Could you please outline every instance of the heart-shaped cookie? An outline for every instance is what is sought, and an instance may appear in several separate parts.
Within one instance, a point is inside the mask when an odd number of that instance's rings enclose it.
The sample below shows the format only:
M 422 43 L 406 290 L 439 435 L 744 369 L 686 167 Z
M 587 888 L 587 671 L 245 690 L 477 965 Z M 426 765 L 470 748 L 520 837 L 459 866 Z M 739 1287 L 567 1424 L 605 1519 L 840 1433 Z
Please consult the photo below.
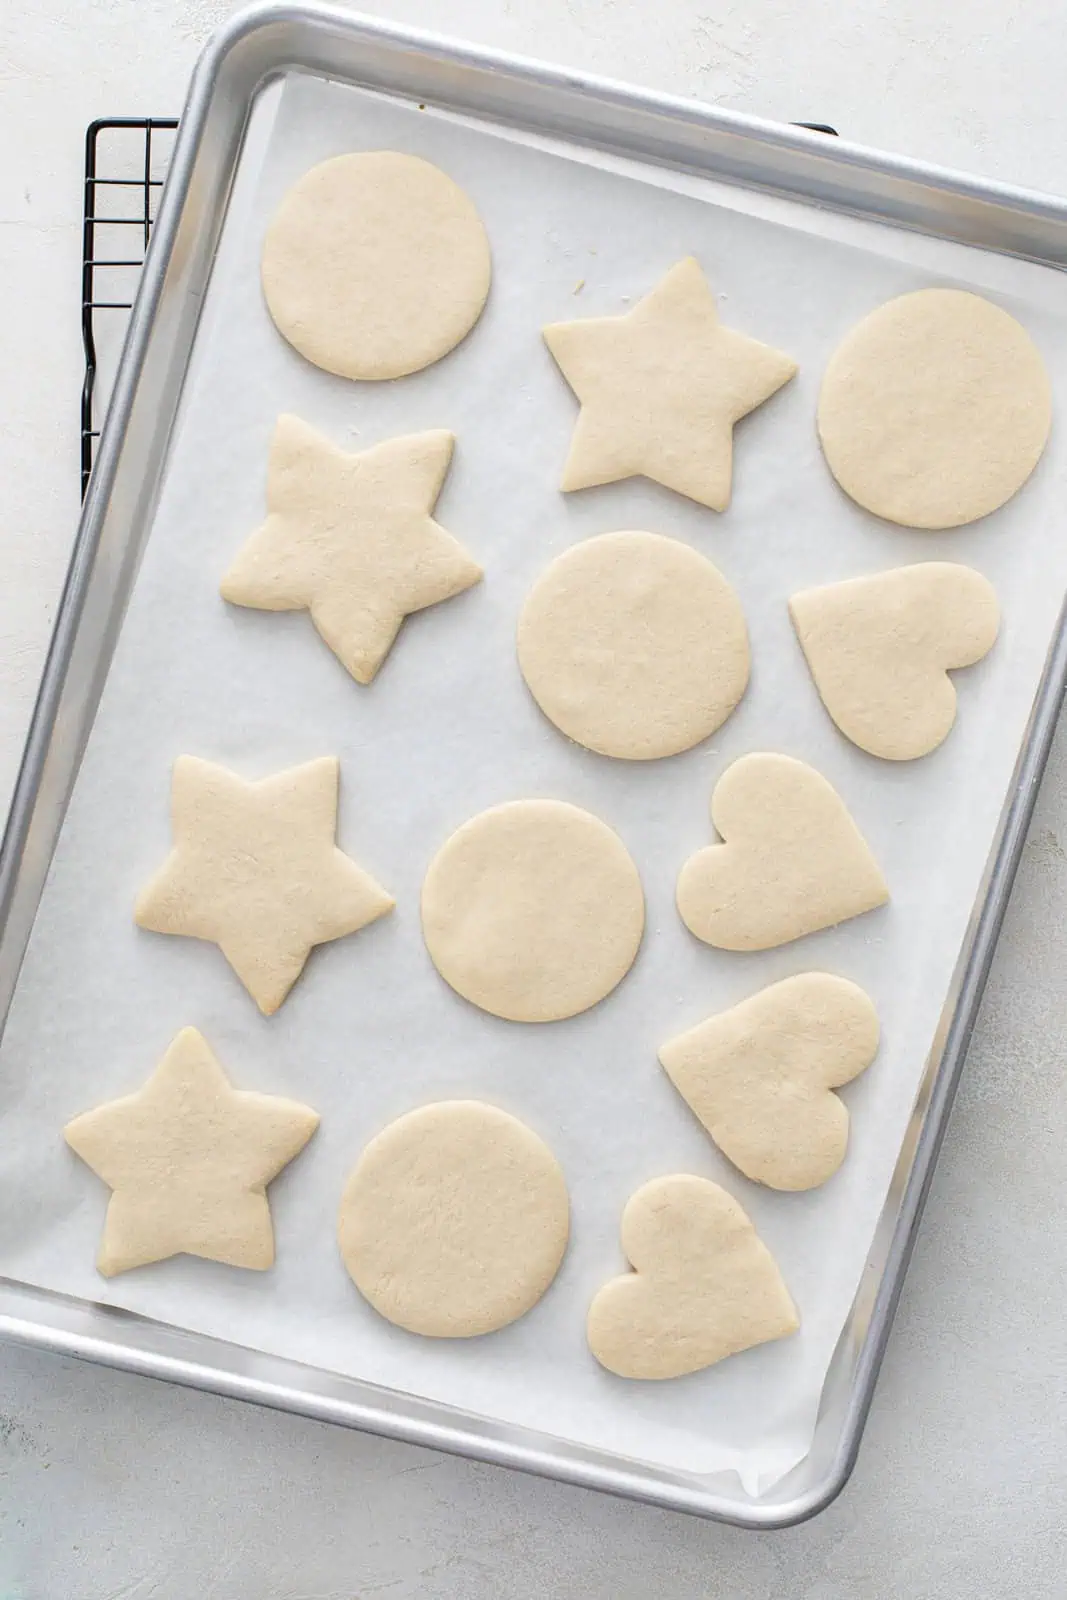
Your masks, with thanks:
M 840 1166 L 847 1148 L 849 1121 L 847 1109 L 834 1092 L 870 1066 L 879 1045 L 879 1022 L 873 1003 L 859 986 L 839 977 L 813 971 L 778 982 L 662 1045 L 658 1057 L 668 1076 L 726 1157 L 748 1178 L 782 1191 L 807 1190 L 825 1182 Z
M 954 724 L 958 697 L 948 671 L 973 665 L 989 652 L 998 635 L 999 609 L 996 594 L 988 580 L 971 568 L 953 563 L 927 562 L 797 593 L 788 603 L 794 627 L 825 708 L 843 734 L 867 753 L 889 760 L 911 760 L 931 752 L 943 741 Z
M 830 783 L 808 764 L 780 754 L 758 753 L 737 759 L 717 782 L 711 798 L 711 819 L 723 842 L 700 849 L 685 862 L 678 878 L 676 898 L 680 915 L 694 936 L 720 949 L 747 951 L 769 949 L 883 905 L 890 898 L 882 873 L 848 811 Z
M 634 1270 L 609 1281 L 595 1294 L 587 1316 L 587 1341 L 600 1364 L 619 1376 L 637 1379 L 665 1379 L 697 1371 L 745 1349 L 789 1335 L 799 1328 L 799 1317 L 774 1260 L 741 1206 L 718 1185 L 694 1175 L 672 1175 L 647 1183 L 630 1198 L 622 1214 L 621 1245 Z

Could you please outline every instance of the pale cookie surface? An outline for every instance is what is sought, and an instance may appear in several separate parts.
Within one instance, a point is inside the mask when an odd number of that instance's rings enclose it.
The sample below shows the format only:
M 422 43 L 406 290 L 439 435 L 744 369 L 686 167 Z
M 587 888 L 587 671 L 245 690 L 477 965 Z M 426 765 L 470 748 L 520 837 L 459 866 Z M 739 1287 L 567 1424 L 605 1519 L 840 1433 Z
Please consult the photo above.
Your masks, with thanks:
M 547 346 L 582 405 L 561 484 L 565 492 L 642 475 L 717 511 L 725 511 L 731 497 L 734 424 L 769 398 L 797 372 L 796 362 L 782 353 L 721 325 L 712 293 L 697 261 L 692 256 L 674 265 L 656 287 L 625 315 L 554 324 L 543 329 Z
M 344 453 L 295 416 L 281 416 L 271 443 L 267 487 L 268 518 L 247 540 L 220 583 L 220 594 L 232 604 L 268 611 L 307 610 L 321 637 L 358 683 L 370 683 L 388 654 L 405 616 L 458 595 L 479 581 L 483 572 L 465 548 L 431 517 L 451 460 L 454 437 L 443 429 L 396 438 L 355 454 Z
M 736 594 L 721 573 L 703 555 L 676 540 L 645 532 L 616 532 L 593 538 L 568 550 L 550 565 L 525 601 L 518 627 L 518 658 L 525 681 L 544 713 L 566 736 L 599 753 L 635 761 L 673 755 L 698 743 L 726 721 L 745 691 L 749 673 L 749 646 L 744 616 Z
M 1023 486 L 1042 454 L 1051 424 L 1051 390 L 1043 359 L 1023 327 L 1005 311 L 976 294 L 953 289 L 925 289 L 886 302 L 853 328 L 831 357 L 822 384 L 818 406 L 818 431 L 827 463 L 840 486 L 863 507 L 894 523 L 925 529 L 949 528 L 973 521 L 997 509 Z
M 562 1170 L 545 1143 L 522 1122 L 493 1106 L 473 1101 L 449 1101 L 426 1106 L 394 1121 L 368 1144 L 346 1184 L 339 1212 L 339 1242 L 344 1264 L 360 1292 L 384 1318 L 411 1332 L 432 1337 L 463 1338 L 493 1332 L 516 1320 L 538 1302 L 554 1279 L 565 1252 L 569 1230 L 569 1200 Z
M 619 1376 L 635 1379 L 668 1379 L 700 1370 L 744 1349 L 790 1335 L 800 1326 L 797 1312 L 773 1258 L 740 1205 L 718 1185 L 694 1175 L 675 1175 L 648 1182 L 630 1198 L 622 1214 L 621 1245 L 634 1270 L 607 1283 L 595 1294 L 587 1317 L 587 1338 L 593 1354 L 602 1365 Z
M 335 844 L 339 773 L 336 758 L 322 758 L 250 783 L 222 767 L 188 755 L 175 762 L 172 783 L 173 851 L 136 899 L 135 920 L 143 929 L 215 942 L 264 1015 L 276 1011 L 301 973 L 313 946 L 356 932 L 394 907 L 391 896 Z
M 874 1005 L 860 987 L 840 977 L 814 971 L 781 981 L 665 1043 L 658 1056 L 670 1079 L 726 1157 L 750 1179 L 778 1190 L 797 1191 L 817 1187 L 836 1172 L 846 1154 L 849 1124 L 848 1110 L 833 1091 L 851 1081 L 871 1064 L 879 1044 L 879 1024 Z
M 788 602 L 793 623 L 823 703 L 838 728 L 856 745 L 873 755 L 890 760 L 911 760 L 931 752 L 946 738 L 956 718 L 957 696 L 948 671 L 976 664 L 993 647 L 999 628 L 999 606 L 991 583 L 975 570 L 952 563 L 928 562 L 798 593 Z
M 330 372 L 351 379 L 389 380 L 425 368 L 454 348 L 477 322 L 488 295 L 491 271 L 489 243 L 470 197 L 439 168 L 420 158 L 399 152 L 373 151 L 338 156 L 311 169 L 287 192 L 267 231 L 262 256 L 262 283 L 269 312 L 281 334 L 308 360 Z
M 512 1021 L 545 1022 L 567 1018 L 598 1003 L 622 980 L 636 957 L 644 926 L 644 899 L 638 872 L 619 836 L 592 814 L 565 802 L 533 799 L 501 804 L 470 819 L 447 840 L 428 868 L 422 891 L 422 925 L 427 948 L 440 974 L 459 994 L 492 1014 Z
M 747 951 L 768 949 L 841 922 L 884 904 L 890 898 L 882 873 L 845 806 L 830 783 L 813 768 L 796 759 L 773 753 L 757 753 L 735 760 L 718 781 L 712 794 L 711 819 L 723 842 L 700 849 L 683 866 L 677 884 L 677 906 L 685 924 L 696 937 L 720 949 Z
M 112 1190 L 97 1262 L 104 1277 L 184 1253 L 232 1265 L 263 1270 L 274 1261 L 274 1238 L 266 1186 L 300 1152 L 318 1126 L 319 1116 L 310 1108 L 284 1098 L 233 1089 L 203 1036 L 193 1027 L 180 1032 L 143 1088 L 76 1118 L 63 1129 L 66 1142 Z

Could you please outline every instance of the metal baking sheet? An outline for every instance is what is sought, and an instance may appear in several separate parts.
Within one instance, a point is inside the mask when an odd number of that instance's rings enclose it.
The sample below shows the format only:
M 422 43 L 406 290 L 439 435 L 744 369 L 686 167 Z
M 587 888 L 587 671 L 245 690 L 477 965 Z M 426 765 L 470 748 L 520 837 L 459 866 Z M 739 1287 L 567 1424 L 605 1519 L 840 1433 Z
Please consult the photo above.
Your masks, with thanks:
M 840 335 L 874 303 L 933 280 L 988 289 L 1032 329 L 1061 391 L 1067 364 L 1058 272 L 972 248 L 984 244 L 1058 262 L 1065 228 L 1058 208 L 715 113 L 496 61 L 341 15 L 273 7 L 233 24 L 205 59 L 194 84 L 0 862 L 0 974 L 11 1002 L 0 1050 L 0 1332 L 80 1354 L 755 1526 L 792 1522 L 825 1504 L 848 1474 L 925 1184 L 975 1009 L 1064 681 L 1059 609 L 1067 572 L 1053 508 L 1065 450 L 1058 433 L 1030 486 L 1000 514 L 955 534 L 912 534 L 875 523 L 837 493 L 820 460 L 811 427 L 820 369 Z M 431 1097 L 474 1093 L 514 1109 L 545 1136 L 564 1162 L 574 1202 L 574 1239 L 562 1275 L 538 1309 L 505 1333 L 472 1343 L 418 1342 L 376 1319 L 345 1279 L 331 1237 L 340 1182 L 365 1140 L 393 1115 Z M 669 762 L 633 768 L 574 749 L 540 721 L 514 670 L 512 634 L 520 598 L 554 552 L 593 532 L 646 525 L 705 549 L 739 588 L 753 632 L 755 679 L 741 710 L 709 744 Z M 313 162 L 343 149 L 387 145 L 436 158 L 473 194 L 494 243 L 495 287 L 485 318 L 462 348 L 434 369 L 390 386 L 347 385 L 303 364 L 273 332 L 257 293 L 261 226 L 287 184 Z M 425 426 L 452 426 L 460 444 L 439 513 L 487 567 L 485 586 L 412 622 L 372 691 L 353 686 L 301 618 L 228 611 L 215 596 L 216 574 L 259 515 L 269 428 L 289 408 L 352 447 Z M 356 940 L 321 950 L 279 1017 L 261 1020 L 212 948 L 140 934 L 129 925 L 133 892 L 166 850 L 168 766 L 185 749 L 256 775 L 328 750 L 343 759 L 342 843 L 397 893 L 399 913 Z M 649 901 L 649 933 L 635 972 L 606 1004 L 564 1025 L 516 1029 L 464 1006 L 435 977 L 419 942 L 416 897 L 425 862 L 454 825 L 486 804 L 534 792 L 578 801 L 616 825 L 639 863 Z M 280 1262 L 262 1279 L 183 1259 L 103 1285 L 90 1266 L 104 1197 L 58 1140 L 68 1116 L 139 1083 L 178 1025 L 201 1025 L 238 1082 L 304 1096 L 324 1114 L 315 1145 L 273 1189 Z M 802 376 L 739 430 L 737 497 L 722 519 L 639 482 L 563 499 L 553 490 L 575 408 L 537 338 L 543 321 L 624 308 L 684 253 L 700 256 L 731 322 L 797 355 Z M 779 1197 L 745 1183 L 716 1155 L 654 1063 L 660 1040 L 775 978 L 822 965 L 859 979 L 879 1002 L 886 1038 L 877 1066 L 847 1092 L 855 1135 L 846 1168 L 823 1192 Z M 621 1267 L 616 1232 L 624 1198 L 646 1178 L 670 1169 L 704 1172 L 738 1193 L 777 1256 L 805 1319 L 802 1334 L 671 1385 L 626 1385 L 601 1372 L 582 1347 L 583 1312 L 594 1287 Z M 792 589 L 930 555 L 969 561 L 995 580 L 1006 615 L 997 652 L 961 681 L 961 723 L 944 749 L 917 766 L 887 767 L 844 745 L 823 716 L 790 633 L 784 602 Z M 709 838 L 706 800 L 724 764 L 751 748 L 782 748 L 813 761 L 844 794 L 886 870 L 895 898 L 889 910 L 763 957 L 730 957 L 694 945 L 670 904 L 679 861 Z M 885 213 L 956 238 L 914 237 L 859 218 Z M 769 194 L 791 188 L 837 205 L 837 213 Z

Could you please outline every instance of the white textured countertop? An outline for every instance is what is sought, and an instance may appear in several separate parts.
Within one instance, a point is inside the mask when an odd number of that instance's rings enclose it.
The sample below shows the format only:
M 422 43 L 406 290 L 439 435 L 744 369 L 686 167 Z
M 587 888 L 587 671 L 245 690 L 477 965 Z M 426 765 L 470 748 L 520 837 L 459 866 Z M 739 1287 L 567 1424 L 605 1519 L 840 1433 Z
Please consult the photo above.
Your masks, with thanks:
M 1067 1593 L 1067 1343 L 1064 1286 L 1067 1269 L 1067 962 L 1067 739 L 1054 752 L 853 1482 L 829 1512 L 797 1531 L 756 1536 L 12 1348 L 0 1348 L 0 1600 L 366 1600 L 381 1593 L 403 1600 L 859 1600 L 1041 1600 Z M 828 121 L 856 140 L 1051 191 L 1067 189 L 1067 106 L 1062 85 L 1067 23 L 1060 0 L 745 0 L 378 0 L 381 15 L 777 118 Z M 235 7 L 213 0 L 5 0 L 0 18 L 0 797 L 10 788 L 76 521 L 80 352 L 78 317 L 82 135 L 93 116 L 176 113 L 199 43 Z

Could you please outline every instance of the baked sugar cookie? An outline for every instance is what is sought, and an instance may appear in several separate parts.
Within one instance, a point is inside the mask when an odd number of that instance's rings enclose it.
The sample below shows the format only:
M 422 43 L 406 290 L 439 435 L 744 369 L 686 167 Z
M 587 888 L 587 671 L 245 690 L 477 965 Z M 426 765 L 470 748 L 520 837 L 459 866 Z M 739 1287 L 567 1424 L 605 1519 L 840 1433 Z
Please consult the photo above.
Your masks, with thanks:
M 422 927 L 428 951 L 441 976 L 463 997 L 494 1015 L 511 1021 L 544 1022 L 568 1018 L 596 1004 L 618 985 L 636 958 L 644 926 L 644 899 L 638 872 L 619 836 L 591 813 L 561 801 L 529 799 L 496 806 L 470 819 L 446 841 L 428 868 L 422 891 Z
M 372 681 L 393 644 L 405 616 L 458 595 L 482 579 L 482 571 L 465 550 L 431 515 L 450 463 L 454 441 L 450 433 L 440 430 L 395 438 L 357 454 L 344 453 L 295 416 L 283 415 L 276 425 L 270 452 L 267 489 L 268 517 L 245 543 L 219 585 L 222 597 L 233 604 L 268 611 L 307 610 L 320 636 L 358 683 Z
M 362 1295 L 385 1319 L 409 1331 L 431 1337 L 467 1338 L 501 1329 L 532 1308 L 554 1280 L 565 1251 L 569 1229 L 569 1202 L 563 1173 L 547 1145 L 522 1122 L 495 1107 L 473 1101 L 449 1101 L 423 1107 L 394 1121 L 369 1143 L 346 1184 L 339 1213 L 339 1243 L 345 1266 Z
M 726 510 L 731 496 L 734 424 L 779 390 L 798 370 L 792 358 L 720 324 L 714 298 L 696 259 L 689 257 L 676 264 L 650 293 L 625 315 L 553 324 L 544 329 L 545 342 L 582 406 L 560 487 L 569 491 L 643 475 L 716 511 Z
M 630 1379 L 668 1379 L 701 1370 L 737 1352 L 793 1334 L 799 1326 L 798 1315 L 774 1260 L 739 1203 L 716 1184 L 696 1176 L 676 1175 L 651 1181 L 633 1195 L 622 1212 L 621 1247 L 634 1270 L 606 1283 L 593 1298 L 587 1318 L 587 1339 L 595 1358 L 610 1371 Z
M 860 505 L 893 523 L 924 529 L 953 528 L 989 514 L 1010 499 L 1030 477 L 1045 447 L 1051 423 L 1051 389 L 1042 358 L 1024 328 L 1004 310 L 979 295 L 959 290 L 936 288 L 906 294 L 883 304 L 852 329 L 831 357 L 822 384 L 818 406 L 818 430 L 826 460 L 837 483 Z
M 274 1261 L 274 1238 L 266 1187 L 302 1149 L 318 1126 L 319 1116 L 308 1107 L 283 1098 L 233 1089 L 203 1036 L 191 1026 L 179 1033 L 142 1089 L 75 1118 L 64 1130 L 65 1141 L 112 1190 L 97 1262 L 98 1270 L 106 1277 L 182 1253 L 251 1269 L 268 1269 Z
M 736 594 L 721 573 L 703 555 L 676 540 L 645 531 L 603 534 L 571 548 L 550 564 L 525 601 L 518 627 L 518 659 L 525 681 L 545 715 L 573 741 L 602 754 L 632 760 L 648 760 L 688 750 L 723 724 L 743 695 L 749 676 L 749 646 L 744 616 Z
M 264 1015 L 277 1011 L 300 974 L 313 947 L 357 931 L 394 908 L 393 898 L 366 872 L 335 845 L 339 774 L 336 758 L 322 758 L 250 783 L 219 765 L 185 755 L 175 762 L 172 784 L 173 848 L 168 858 L 138 896 L 134 918 L 141 928 L 215 942 Z
M 319 367 L 348 379 L 394 379 L 430 366 L 455 347 L 477 322 L 488 295 L 491 267 L 488 239 L 472 201 L 452 179 L 428 161 L 401 152 L 369 151 L 339 156 L 311 168 L 285 195 L 266 233 L 262 261 L 262 284 L 269 312 L 277 328 L 299 353 Z
M 978 572 L 954 563 L 928 562 L 797 593 L 788 602 L 792 620 L 823 703 L 838 728 L 854 743 L 871 754 L 889 760 L 911 760 L 929 753 L 944 740 L 955 722 L 957 696 L 948 671 L 969 666 L 984 658 L 997 638 L 1000 611 L 993 586 Z
M 699 850 L 684 863 L 677 884 L 677 908 L 694 936 L 722 950 L 751 951 L 772 948 L 884 905 L 889 896 L 883 876 L 860 832 L 831 784 L 808 764 L 780 754 L 758 753 L 739 758 L 722 774 L 711 796 L 711 819 L 723 841 Z
M 879 1024 L 874 1006 L 862 989 L 845 979 L 813 971 L 775 983 L 728 1010 L 711 1017 L 660 1047 L 659 1060 L 673 1083 L 725 1156 L 747 1177 L 777 1190 L 806 1190 L 824 1183 L 839 1168 L 847 1149 L 849 1118 L 845 1105 L 834 1092 L 868 1068 L 878 1050 Z

